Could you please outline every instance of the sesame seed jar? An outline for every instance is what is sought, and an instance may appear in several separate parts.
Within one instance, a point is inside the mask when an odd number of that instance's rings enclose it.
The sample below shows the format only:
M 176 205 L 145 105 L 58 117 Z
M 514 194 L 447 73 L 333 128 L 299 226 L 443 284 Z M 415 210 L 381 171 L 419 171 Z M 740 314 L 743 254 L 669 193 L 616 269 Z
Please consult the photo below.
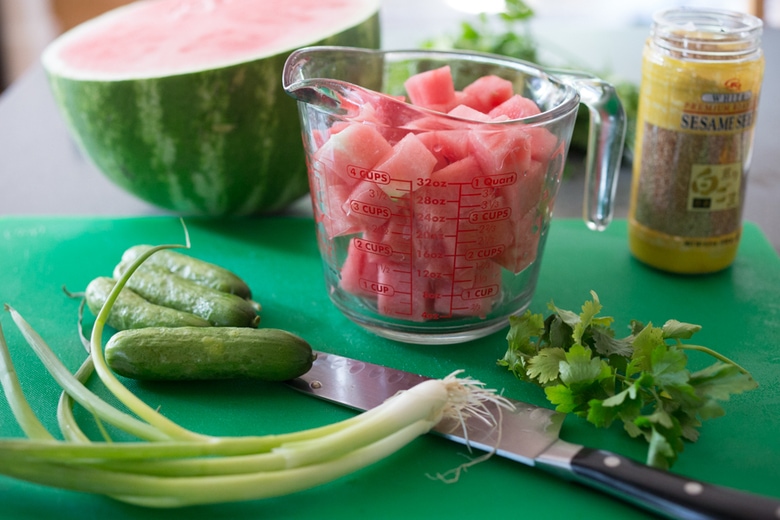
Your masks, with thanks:
M 763 76 L 764 60 L 760 45 L 763 22 L 754 16 L 731 11 L 696 8 L 677 8 L 656 13 L 644 50 L 629 218 L 629 244 L 632 254 L 642 262 L 665 271 L 684 274 L 698 274 L 719 271 L 732 264 L 736 256 L 741 234 L 746 182 L 751 156 L 757 105 Z

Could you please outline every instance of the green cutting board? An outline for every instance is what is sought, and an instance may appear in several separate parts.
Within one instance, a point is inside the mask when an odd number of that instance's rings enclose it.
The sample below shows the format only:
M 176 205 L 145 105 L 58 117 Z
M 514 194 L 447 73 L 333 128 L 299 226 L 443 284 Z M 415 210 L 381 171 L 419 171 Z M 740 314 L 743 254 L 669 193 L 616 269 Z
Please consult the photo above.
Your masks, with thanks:
M 594 289 L 619 330 L 634 319 L 660 324 L 672 318 L 704 326 L 695 340 L 733 358 L 753 373 L 761 387 L 725 403 L 726 416 L 704 423 L 698 443 L 688 444 L 672 471 L 714 483 L 780 498 L 780 260 L 758 228 L 748 223 L 736 262 L 731 268 L 715 275 L 695 277 L 672 276 L 645 267 L 628 254 L 625 221 L 617 221 L 604 233 L 589 232 L 581 221 L 554 221 L 532 310 L 544 313 L 551 299 L 560 307 L 576 310 Z M 170 510 L 145 510 L 103 497 L 51 489 L 0 477 L 0 517 L 4 519 L 197 518 L 395 519 L 402 518 L 531 518 L 560 519 L 646 518 L 646 513 L 593 490 L 557 478 L 530 467 L 496 457 L 470 468 L 456 483 L 446 484 L 428 477 L 460 465 L 469 454 L 464 447 L 431 435 L 422 437 L 391 458 L 338 481 L 291 496 L 268 500 Z M 509 396 L 547 406 L 542 391 L 518 381 L 494 363 L 506 351 L 505 330 L 475 342 L 452 346 L 408 345 L 377 338 L 345 319 L 328 301 L 311 219 L 275 218 L 217 221 L 189 220 L 193 255 L 228 267 L 246 279 L 263 308 L 262 325 L 290 330 L 306 338 L 315 348 L 438 377 L 460 368 Z M 65 296 L 62 287 L 79 292 L 94 276 L 110 274 L 122 251 L 133 244 L 182 242 L 180 221 L 167 217 L 113 219 L 0 217 L 0 300 L 14 306 L 34 326 L 73 371 L 86 356 L 76 330 L 78 301 Z M 308 397 L 277 384 L 250 382 L 141 384 L 128 381 L 129 388 L 180 424 L 203 433 L 226 435 L 280 433 L 329 423 L 352 416 L 351 411 Z M 6 312 L 0 318 L 23 386 L 33 407 L 49 428 L 57 432 L 55 409 L 59 390 L 26 345 Z M 607 449 L 644 461 L 646 445 L 625 435 L 619 426 L 600 431 L 576 417 L 568 417 L 561 436 L 571 442 Z M 10 437 L 22 435 L 4 400 L 0 400 L 0 436 Z M 690 362 L 695 369 L 711 363 L 711 358 L 693 353 Z M 78 411 L 85 430 L 98 436 L 89 416 Z M 91 385 L 102 395 L 98 381 Z

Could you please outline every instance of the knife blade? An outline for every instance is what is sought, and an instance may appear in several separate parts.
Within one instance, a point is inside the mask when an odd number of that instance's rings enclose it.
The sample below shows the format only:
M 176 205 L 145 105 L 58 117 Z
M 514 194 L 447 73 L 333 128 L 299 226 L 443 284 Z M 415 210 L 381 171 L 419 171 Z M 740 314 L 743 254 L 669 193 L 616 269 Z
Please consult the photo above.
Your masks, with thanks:
M 475 418 L 462 425 L 453 420 L 446 419 L 437 424 L 433 432 L 450 440 L 550 472 L 555 475 L 593 488 L 665 517 L 684 519 L 780 519 L 780 500 L 735 489 L 711 484 L 648 466 L 618 454 L 586 447 L 559 439 L 559 433 L 566 415 L 552 410 L 509 399 L 514 409 L 509 411 L 495 407 L 491 410 L 500 420 L 497 427 Z M 317 358 L 309 372 L 286 383 L 298 391 L 360 411 L 371 409 L 397 393 L 429 379 L 424 376 L 324 352 L 317 352 Z

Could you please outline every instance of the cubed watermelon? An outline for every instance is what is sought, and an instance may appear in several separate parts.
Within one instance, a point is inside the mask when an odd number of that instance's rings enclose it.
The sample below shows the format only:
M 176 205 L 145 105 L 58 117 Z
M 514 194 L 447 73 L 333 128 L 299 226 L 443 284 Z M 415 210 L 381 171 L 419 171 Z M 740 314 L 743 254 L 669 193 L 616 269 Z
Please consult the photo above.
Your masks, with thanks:
M 528 168 L 531 158 L 531 146 L 530 137 L 523 127 L 513 126 L 502 126 L 495 129 L 475 130 L 470 133 L 470 150 L 476 159 L 484 175 L 491 175 L 512 172 L 523 172 Z
M 417 134 L 418 138 L 434 156 L 437 160 L 434 171 L 438 170 L 450 164 L 465 158 L 470 157 L 469 138 L 469 131 L 465 129 L 463 130 L 439 130 L 424 132 Z
M 548 196 L 544 190 L 548 166 L 560 147 L 557 138 L 545 128 L 497 121 L 526 117 L 540 112 L 534 102 L 509 91 L 510 83 L 495 76 L 473 82 L 465 92 L 454 91 L 448 67 L 417 74 L 406 83 L 411 102 L 439 110 L 447 109 L 452 117 L 429 115 L 421 116 L 391 97 L 378 96 L 375 105 L 362 107 L 358 120 L 346 123 L 321 149 L 324 160 L 315 161 L 322 175 L 330 179 L 325 195 L 328 209 L 322 220 L 330 237 L 353 233 L 341 286 L 345 290 L 376 302 L 378 313 L 412 321 L 443 319 L 460 316 L 485 317 L 501 302 L 504 270 L 519 274 L 535 260 L 543 222 L 547 215 L 540 206 Z
M 372 290 L 371 282 L 376 283 L 377 277 L 377 265 L 368 261 L 368 254 L 356 247 L 353 239 L 349 242 L 347 256 L 340 270 L 340 287 L 347 292 L 359 296 L 372 298 L 376 298 L 376 292 Z
M 479 78 L 467 86 L 463 90 L 464 95 L 460 102 L 482 113 L 486 114 L 512 97 L 514 93 L 514 88 L 512 82 L 494 75 L 487 75 Z
M 418 106 L 446 113 L 458 104 L 458 97 L 456 93 L 450 67 L 445 66 L 416 74 L 407 79 L 404 84 L 407 93 L 412 103 Z
M 380 184 L 380 188 L 393 199 L 402 197 L 411 191 L 422 181 L 429 178 L 432 171 L 438 160 L 419 139 L 414 133 L 408 133 L 397 143 L 393 146 L 391 151 L 377 164 L 376 169 L 388 174 L 391 181 Z
M 392 147 L 376 128 L 372 125 L 350 124 L 331 136 L 314 154 L 315 160 L 328 166 L 333 173 L 345 179 L 355 178 L 350 176 L 350 166 L 366 170 L 370 170 L 382 158 L 391 152 Z
M 420 117 L 410 123 L 407 127 L 412 130 L 423 132 L 441 130 L 447 130 L 468 129 L 472 122 L 487 122 L 496 120 L 488 115 L 478 111 L 461 103 L 457 103 L 454 107 L 447 111 L 446 114 L 458 119 L 447 118 L 440 115 L 433 115 Z
M 419 322 L 426 319 L 431 306 L 428 295 L 431 291 L 431 281 L 420 269 L 411 269 L 408 264 L 385 263 L 378 267 L 379 294 L 377 296 L 377 311 L 384 315 Z
M 513 95 L 502 103 L 491 109 L 488 113 L 490 117 L 495 119 L 504 116 L 510 119 L 520 119 L 540 114 L 541 111 L 534 101 L 519 95 Z
M 512 273 L 519 273 L 528 267 L 536 258 L 542 228 L 542 218 L 536 207 L 525 214 L 511 220 L 505 231 L 507 243 L 505 251 L 493 259 L 498 264 Z
M 543 192 L 544 188 L 547 163 L 531 160 L 528 168 L 517 176 L 515 183 L 500 188 L 498 194 L 502 199 L 503 203 L 512 209 L 513 216 L 518 216 L 524 215 L 533 209 L 538 208 L 545 195 Z
M 386 193 L 372 181 L 360 181 L 343 201 L 341 207 L 345 216 L 349 219 L 352 224 L 357 226 L 361 229 L 375 228 L 387 224 L 398 208 Z
M 434 312 L 440 315 L 459 316 L 473 316 L 485 318 L 499 299 L 501 295 L 501 267 L 497 264 L 487 260 L 476 262 L 464 262 L 458 265 L 455 271 L 456 275 L 452 278 L 438 280 L 434 288 L 441 296 L 434 301 Z
M 379 133 L 392 145 L 401 140 L 408 133 L 404 128 L 420 117 L 416 110 L 411 109 L 404 96 L 392 96 L 373 93 L 365 93 L 358 114 L 347 124 L 353 124 L 357 122 L 374 126 Z
M 363 230 L 362 219 L 351 218 L 345 211 L 343 205 L 343 201 L 347 199 L 350 193 L 354 190 L 354 186 L 344 183 L 335 182 L 328 184 L 325 188 L 325 192 L 319 195 L 324 201 L 326 207 L 320 220 L 325 227 L 329 240 L 335 237 L 357 233 Z
M 476 158 L 470 155 L 465 155 L 450 163 L 446 166 L 431 173 L 431 177 L 434 190 L 440 186 L 457 189 L 459 183 L 470 184 L 475 177 L 479 176 L 482 172 Z M 453 158 L 464 153 L 463 150 L 452 151 L 448 151 L 447 155 L 451 154 Z M 464 138 L 456 145 L 465 148 L 469 145 Z M 446 193 L 451 194 L 451 190 L 446 190 Z M 443 147 L 440 153 L 444 153 Z
M 376 263 L 383 263 L 390 262 L 398 264 L 410 264 L 413 252 L 411 243 L 412 235 L 411 217 L 399 215 L 380 226 L 371 226 L 363 232 L 363 240 L 376 246 L 371 246 L 373 254 L 369 256 L 369 261 Z
M 449 111 L 448 110 L 448 115 L 468 120 L 486 122 L 491 120 L 491 117 L 485 113 L 477 110 L 464 104 L 458 104 L 458 105 Z
M 558 138 L 551 132 L 547 128 L 534 126 L 528 126 L 525 131 L 530 135 L 531 143 L 531 159 L 544 162 L 548 161 L 557 150 L 559 145 Z

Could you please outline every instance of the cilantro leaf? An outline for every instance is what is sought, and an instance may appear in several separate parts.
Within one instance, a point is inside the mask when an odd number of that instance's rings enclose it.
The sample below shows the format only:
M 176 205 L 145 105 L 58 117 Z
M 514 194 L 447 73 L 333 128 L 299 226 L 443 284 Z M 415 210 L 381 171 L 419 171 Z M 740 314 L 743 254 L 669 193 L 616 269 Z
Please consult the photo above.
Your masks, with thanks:
M 565 361 L 560 362 L 560 377 L 563 383 L 569 386 L 583 383 L 589 384 L 598 379 L 601 373 L 601 362 L 599 358 L 591 358 L 591 352 L 580 345 L 574 345 L 565 355 Z
M 540 385 L 545 385 L 559 379 L 560 373 L 560 364 L 566 360 L 566 352 L 560 348 L 547 348 L 542 350 L 528 361 L 528 367 L 527 374 L 531 379 L 535 379 Z
M 579 325 L 581 320 L 580 315 L 574 312 L 558 308 L 551 302 L 547 307 L 554 312 L 560 320 L 571 328 L 574 329 Z
M 701 326 L 670 319 L 661 328 L 635 320 L 630 321 L 631 335 L 617 340 L 611 318 L 598 315 L 603 309 L 596 293 L 591 291 L 592 300 L 586 301 L 578 313 L 559 308 L 551 302 L 548 306 L 551 313 L 547 318 L 529 311 L 522 316 L 510 319 L 507 353 L 497 364 L 508 368 L 520 379 L 542 387 L 548 400 L 559 412 L 578 414 L 597 427 L 609 427 L 614 421 L 621 421 L 627 434 L 634 438 L 644 438 L 648 444 L 647 464 L 661 468 L 670 468 L 683 450 L 685 441 L 694 442 L 699 438 L 702 421 L 722 416 L 725 412 L 720 403 L 739 393 L 755 389 L 758 385 L 746 370 L 708 347 L 681 343 L 700 330 Z M 713 365 L 692 373 L 688 369 L 688 351 L 709 354 L 717 360 Z
M 669 320 L 662 326 L 663 337 L 667 339 L 689 339 L 697 332 L 701 329 L 701 326 L 680 322 L 676 320 Z
M 672 385 L 677 386 L 684 385 L 688 382 L 689 374 L 685 367 L 688 361 L 687 356 L 682 352 L 676 349 L 669 349 L 664 342 L 663 346 L 657 346 L 650 355 L 651 368 L 651 372 L 657 384 L 663 387 Z
M 691 383 L 695 388 L 698 394 L 708 398 L 725 401 L 728 400 L 730 395 L 740 393 L 757 388 L 758 384 L 753 379 L 750 375 L 742 372 L 736 366 L 718 362 L 704 369 L 697 371 L 691 375 Z
M 545 393 L 550 403 L 556 405 L 556 410 L 560 412 L 567 413 L 573 412 L 578 408 L 580 403 L 577 398 L 575 393 L 569 388 L 562 384 L 550 386 L 544 388 Z
M 676 453 L 668 439 L 657 430 L 653 428 L 649 441 L 648 459 L 647 464 L 664 469 L 671 467 L 671 462 L 676 459 Z
M 633 351 L 632 358 L 642 370 L 650 370 L 652 361 L 652 352 L 658 347 L 662 347 L 666 345 L 663 339 L 662 330 L 649 324 L 635 335 L 632 343 L 633 347 Z
M 622 339 L 616 339 L 609 333 L 609 329 L 594 328 L 590 331 L 594 342 L 595 350 L 600 354 L 606 357 L 614 355 L 630 358 L 633 351 L 630 337 Z
M 524 354 L 532 355 L 536 354 L 537 350 L 536 346 L 532 340 L 533 336 L 538 336 L 544 329 L 544 322 L 542 314 L 534 314 L 527 310 L 524 315 L 519 317 L 513 316 L 509 317 L 510 327 L 510 331 L 507 337 L 510 349 L 514 351 L 518 351 Z

